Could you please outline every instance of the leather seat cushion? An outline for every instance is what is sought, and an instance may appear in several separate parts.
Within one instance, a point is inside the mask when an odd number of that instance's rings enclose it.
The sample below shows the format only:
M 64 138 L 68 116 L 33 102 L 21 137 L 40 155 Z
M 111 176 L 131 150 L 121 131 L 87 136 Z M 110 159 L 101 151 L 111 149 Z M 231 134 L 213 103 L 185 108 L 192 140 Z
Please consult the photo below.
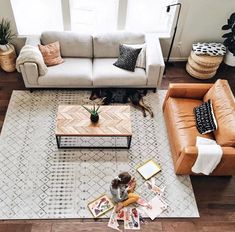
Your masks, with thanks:
M 184 148 L 188 146 L 196 146 L 196 137 L 199 136 L 207 138 L 214 139 L 213 134 L 211 133 L 203 135 L 199 133 L 196 127 L 195 115 L 193 111 L 194 107 L 201 105 L 203 103 L 201 100 L 182 98 L 172 98 L 170 97 L 167 101 L 164 113 L 166 119 L 170 122 L 166 122 L 168 125 L 168 133 L 170 138 L 170 142 L 174 142 L 174 147 L 173 151 L 176 151 L 174 155 L 179 156 Z
M 222 146 L 235 146 L 235 100 L 227 80 L 217 80 L 215 84 L 213 86 L 207 93 L 204 97 L 204 101 L 208 101 L 210 98 L 212 101 L 212 103 L 215 116 L 217 121 L 218 127 L 218 128 L 214 133 L 217 143 L 221 145 Z

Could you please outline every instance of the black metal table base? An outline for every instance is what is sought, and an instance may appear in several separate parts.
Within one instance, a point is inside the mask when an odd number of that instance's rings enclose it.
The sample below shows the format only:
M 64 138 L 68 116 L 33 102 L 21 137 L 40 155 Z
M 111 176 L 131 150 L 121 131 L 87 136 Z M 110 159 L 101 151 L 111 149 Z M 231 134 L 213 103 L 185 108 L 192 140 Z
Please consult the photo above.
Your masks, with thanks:
M 90 149 L 130 149 L 131 144 L 132 136 L 115 136 L 115 137 L 119 138 L 126 137 L 127 141 L 127 146 L 65 146 L 61 145 L 61 139 L 64 137 L 70 137 L 68 136 L 62 136 L 56 135 L 56 140 L 58 149 L 83 149 L 81 148 Z M 109 137 L 113 138 L 114 136 L 102 136 L 105 137 Z M 81 136 L 75 136 L 78 137 L 83 137 Z M 95 136 L 90 136 L 93 137 Z M 73 137 L 75 137 L 74 135 Z M 101 135 L 100 137 L 102 137 Z

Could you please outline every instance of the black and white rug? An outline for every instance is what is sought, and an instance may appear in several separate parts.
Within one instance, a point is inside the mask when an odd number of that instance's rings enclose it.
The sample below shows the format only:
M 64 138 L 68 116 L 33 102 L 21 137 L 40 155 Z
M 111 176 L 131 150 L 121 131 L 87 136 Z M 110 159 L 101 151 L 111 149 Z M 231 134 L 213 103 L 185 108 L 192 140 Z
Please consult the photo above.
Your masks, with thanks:
M 161 186 L 167 186 L 163 197 L 170 207 L 159 217 L 198 217 L 199 215 L 191 183 L 189 176 L 175 176 L 162 111 L 162 102 L 166 92 L 150 93 L 143 99 L 152 107 L 155 114 L 154 118 L 144 118 L 139 110 L 131 106 L 133 137 L 130 150 L 100 149 L 88 149 L 58 150 L 54 133 L 56 112 L 59 104 L 83 104 L 88 102 L 89 92 L 85 91 L 62 91 L 58 90 L 50 91 L 36 91 L 32 93 L 28 91 L 14 91 L 11 98 L 0 138 L 0 219 L 26 219 L 71 218 L 92 218 L 87 206 L 88 203 L 104 193 L 109 194 L 109 186 L 111 181 L 120 171 L 128 171 L 137 178 L 138 187 L 137 191 L 143 198 L 150 200 L 154 195 L 145 187 L 143 178 L 136 171 L 136 166 L 151 158 L 161 165 L 162 171 L 156 175 L 156 185 Z M 109 213 L 103 216 L 108 217 Z

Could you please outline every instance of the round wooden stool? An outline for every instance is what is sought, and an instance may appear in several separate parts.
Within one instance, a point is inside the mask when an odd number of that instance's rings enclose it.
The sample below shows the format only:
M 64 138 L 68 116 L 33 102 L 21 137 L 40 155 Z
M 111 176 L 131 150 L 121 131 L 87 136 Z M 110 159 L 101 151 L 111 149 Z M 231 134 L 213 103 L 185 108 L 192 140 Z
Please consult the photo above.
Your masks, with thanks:
M 223 56 L 218 56 L 200 55 L 196 55 L 192 50 L 191 53 L 188 59 L 188 64 L 187 62 L 186 68 L 187 72 L 192 76 L 199 79 L 208 79 L 213 77 L 216 73 L 219 66 L 223 59 Z
M 9 45 L 7 50 L 5 51 L 4 51 L 0 49 L 0 66 L 3 70 L 7 72 L 11 72 L 15 71 L 16 67 L 15 69 L 16 63 L 16 55 L 15 50 L 13 45 Z

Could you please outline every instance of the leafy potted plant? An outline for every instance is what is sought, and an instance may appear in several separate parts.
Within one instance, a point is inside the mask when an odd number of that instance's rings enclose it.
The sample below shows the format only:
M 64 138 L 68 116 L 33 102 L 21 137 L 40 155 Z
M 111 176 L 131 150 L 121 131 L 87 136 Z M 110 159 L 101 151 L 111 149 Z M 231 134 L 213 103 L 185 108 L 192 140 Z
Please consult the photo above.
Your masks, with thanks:
M 221 37 L 225 38 L 224 43 L 224 44 L 227 48 L 227 52 L 224 61 L 227 65 L 234 66 L 235 66 L 235 12 L 233 13 L 232 13 L 230 17 L 227 21 L 227 24 L 223 25 L 222 30 L 228 30 L 230 31 L 226 33 Z
M 5 51 L 9 49 L 9 47 L 13 47 L 10 44 L 13 39 L 14 38 L 16 34 L 12 32 L 10 20 L 9 22 L 7 19 L 3 18 L 2 19 L 0 22 L 0 49 L 3 51 Z
M 100 105 L 97 106 L 94 104 L 92 109 L 90 109 L 87 107 L 83 105 L 82 106 L 83 108 L 87 110 L 90 114 L 90 119 L 93 123 L 97 123 L 99 119 L 99 113 L 98 115 L 99 111 Z

